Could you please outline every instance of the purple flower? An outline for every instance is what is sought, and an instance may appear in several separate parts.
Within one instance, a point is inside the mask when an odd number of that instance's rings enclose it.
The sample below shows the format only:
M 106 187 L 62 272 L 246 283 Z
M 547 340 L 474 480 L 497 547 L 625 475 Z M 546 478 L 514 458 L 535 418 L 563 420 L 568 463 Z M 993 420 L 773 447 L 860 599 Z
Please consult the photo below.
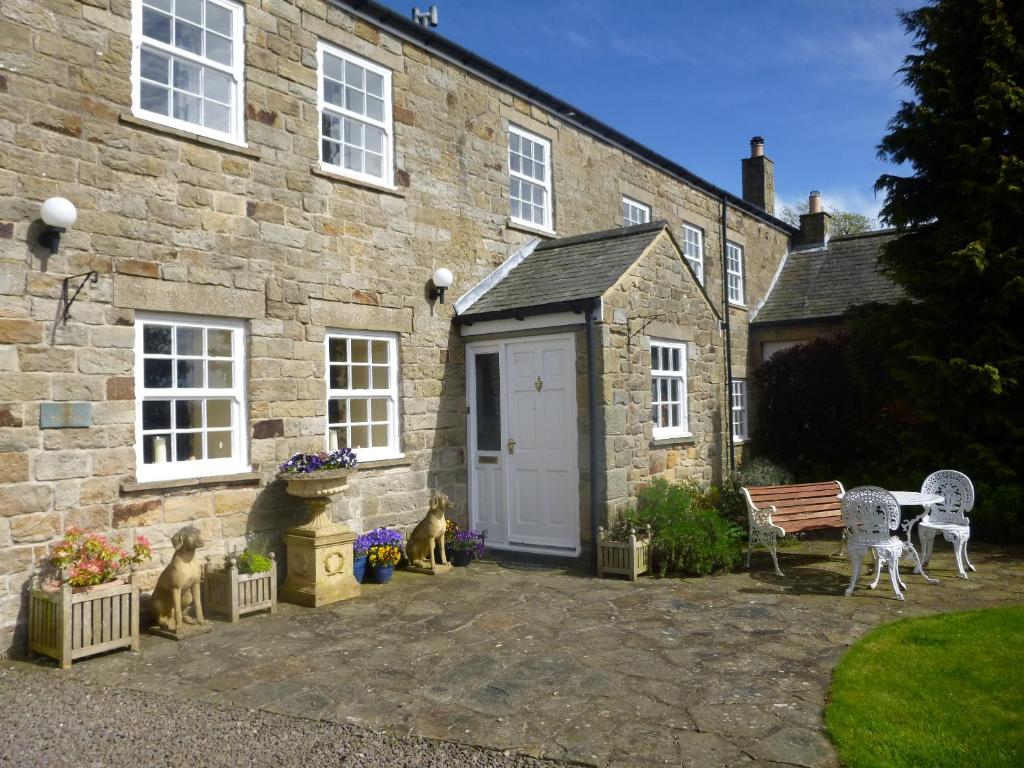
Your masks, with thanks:
M 390 545 L 402 548 L 403 538 L 400 532 L 382 527 L 380 527 L 363 534 L 358 537 L 354 545 L 354 556 L 360 556 L 364 555 L 369 551 L 371 547 L 380 546 L 386 546 Z
M 349 448 L 345 447 L 329 453 L 324 452 L 312 454 L 297 453 L 288 460 L 280 465 L 280 471 L 284 473 L 308 473 L 320 470 L 331 470 L 355 467 L 357 463 L 355 453 Z
M 478 557 L 482 556 L 484 552 L 484 543 L 486 532 L 471 529 L 457 531 L 448 546 L 454 551 L 467 551 L 471 552 Z

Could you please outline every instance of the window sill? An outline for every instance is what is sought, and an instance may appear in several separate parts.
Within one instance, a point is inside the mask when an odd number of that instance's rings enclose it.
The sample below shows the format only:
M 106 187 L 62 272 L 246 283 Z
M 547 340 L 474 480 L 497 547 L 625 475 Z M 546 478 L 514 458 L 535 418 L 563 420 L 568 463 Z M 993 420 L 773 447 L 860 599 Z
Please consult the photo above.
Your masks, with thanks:
M 729 300 L 729 306 L 736 309 L 745 310 L 748 308 L 746 304 L 740 302 L 736 302 L 732 300 Z
M 506 217 L 506 227 L 512 229 L 533 234 L 538 234 L 547 237 L 557 237 L 556 232 L 553 230 L 536 226 L 528 223 L 518 221 L 510 217 Z
M 407 467 L 412 465 L 411 460 L 403 456 L 387 459 L 383 459 L 361 462 L 357 464 L 357 471 L 366 471 L 398 467 Z
M 327 169 L 316 162 L 309 167 L 312 174 L 334 181 L 337 181 L 369 190 L 402 198 L 406 198 L 406 193 L 397 187 L 381 183 L 376 183 L 363 179 L 352 177 L 339 172 Z
M 121 494 L 130 493 L 221 485 L 258 485 L 262 478 L 258 464 L 253 466 L 252 471 L 235 474 L 138 482 L 133 480 L 120 482 L 120 490 Z
M 652 438 L 650 442 L 650 447 L 670 447 L 674 445 L 692 445 L 696 442 L 693 434 L 684 435 Z
M 182 130 L 124 112 L 119 115 L 119 122 L 148 130 L 173 136 L 193 142 L 256 159 L 262 159 L 262 152 L 244 145 L 230 143 Z

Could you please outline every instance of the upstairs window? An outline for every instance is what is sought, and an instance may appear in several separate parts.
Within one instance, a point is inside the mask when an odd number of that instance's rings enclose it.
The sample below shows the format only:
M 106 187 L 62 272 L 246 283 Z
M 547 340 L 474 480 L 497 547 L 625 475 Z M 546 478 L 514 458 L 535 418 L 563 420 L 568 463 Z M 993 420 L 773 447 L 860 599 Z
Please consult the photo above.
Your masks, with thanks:
M 651 377 L 653 438 L 657 439 L 689 436 L 687 392 L 688 388 L 687 365 L 687 347 L 686 343 L 663 341 L 651 341 Z
M 703 231 L 695 227 L 683 224 L 683 245 L 684 255 L 698 280 L 703 286 L 704 282 L 704 275 L 703 268 L 704 264 L 703 253 Z
M 392 334 L 354 333 L 329 333 L 326 338 L 327 368 L 327 450 L 351 447 L 361 462 L 399 457 L 398 380 L 397 336 Z
M 321 161 L 324 168 L 356 179 L 389 186 L 393 184 L 393 148 L 391 74 L 389 70 L 344 50 L 320 42 L 317 49 L 319 78 L 318 101 L 321 129 Z
M 622 198 L 623 220 L 623 226 L 626 227 L 635 225 L 648 223 L 650 220 L 651 210 L 649 206 L 625 196 Z
M 733 243 L 727 243 L 727 252 L 726 261 L 727 271 L 728 299 L 731 304 L 745 305 L 745 295 L 743 265 L 743 248 Z
M 241 4 L 227 0 L 133 0 L 133 114 L 170 127 L 237 144 L 244 144 L 243 73 L 244 69 L 243 8 Z
M 250 470 L 246 459 L 244 331 L 242 323 L 226 320 L 136 313 L 135 372 L 137 400 L 136 429 L 136 477 L 140 482 L 238 473 Z
M 515 126 L 509 125 L 509 161 L 511 218 L 514 223 L 549 231 L 553 229 L 551 210 L 551 171 L 550 142 Z
M 748 436 L 748 415 L 747 392 L 747 382 L 743 379 L 733 379 L 731 390 L 731 399 L 732 433 L 735 440 L 746 440 Z

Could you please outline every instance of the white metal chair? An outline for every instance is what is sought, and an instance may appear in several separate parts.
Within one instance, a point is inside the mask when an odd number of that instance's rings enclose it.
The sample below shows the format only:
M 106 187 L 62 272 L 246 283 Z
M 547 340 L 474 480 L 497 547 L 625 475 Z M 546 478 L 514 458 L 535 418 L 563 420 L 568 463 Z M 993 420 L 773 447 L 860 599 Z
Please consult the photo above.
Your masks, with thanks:
M 852 569 L 851 581 L 845 593 L 849 597 L 853 592 L 860 574 L 863 559 L 868 550 L 872 551 L 877 561 L 875 576 L 870 586 L 873 590 L 877 587 L 883 564 L 887 566 L 894 591 L 898 600 L 904 599 L 901 589 L 907 589 L 898 574 L 899 559 L 903 552 L 904 542 L 892 533 L 900 524 L 900 507 L 893 495 L 882 487 L 862 486 L 847 491 L 842 498 L 842 520 L 848 531 L 847 543 Z
M 943 502 L 926 505 L 926 510 L 918 525 L 918 534 L 921 544 L 921 557 L 923 564 L 927 564 L 932 554 L 935 535 L 939 533 L 953 545 L 959 578 L 967 579 L 964 565 L 975 571 L 967 556 L 967 543 L 970 537 L 970 520 L 965 515 L 973 508 L 975 497 L 973 485 L 967 475 L 954 470 L 940 470 L 929 475 L 922 484 L 921 493 L 942 495 Z

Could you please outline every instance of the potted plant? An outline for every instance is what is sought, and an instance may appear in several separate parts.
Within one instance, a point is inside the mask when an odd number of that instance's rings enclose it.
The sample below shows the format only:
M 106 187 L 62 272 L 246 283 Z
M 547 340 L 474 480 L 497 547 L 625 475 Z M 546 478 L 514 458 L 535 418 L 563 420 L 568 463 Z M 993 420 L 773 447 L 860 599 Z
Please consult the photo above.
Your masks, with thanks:
M 629 576 L 631 581 L 635 581 L 638 576 L 650 570 L 651 527 L 648 523 L 639 535 L 633 526 L 625 522 L 619 522 L 607 533 L 603 527 L 598 527 L 598 573 L 601 578 L 606 574 L 621 574 Z
M 242 615 L 266 609 L 273 613 L 277 611 L 277 566 L 275 553 L 269 551 L 264 543 L 252 541 L 240 555 L 227 557 L 225 565 L 218 567 L 213 564 L 213 556 L 208 556 L 202 584 L 203 592 L 203 604 L 208 612 L 225 616 L 232 622 L 237 622 Z
M 367 567 L 367 554 L 371 544 L 368 538 L 368 533 L 358 536 L 353 546 L 353 572 L 355 577 L 358 582 L 362 583 L 365 578 Z
M 153 554 L 149 542 L 140 535 L 129 550 L 99 534 L 87 534 L 72 526 L 52 551 L 48 563 L 55 572 L 43 580 L 38 579 L 30 593 L 29 608 L 29 651 L 57 659 L 64 670 L 70 667 L 73 660 L 122 647 L 139 649 L 139 592 L 127 570 L 150 559 Z
M 280 465 L 278 477 L 285 482 L 287 492 L 291 495 L 312 500 L 310 520 L 300 528 L 314 530 L 332 524 L 326 514 L 329 497 L 344 489 L 355 470 L 357 462 L 355 453 L 348 446 L 333 451 L 310 454 L 296 453 L 287 461 Z
M 473 558 L 482 556 L 484 552 L 484 545 L 485 533 L 470 529 L 470 530 L 455 531 L 451 544 L 449 545 L 452 563 L 457 567 L 467 567 Z
M 400 561 L 402 554 L 402 535 L 397 531 L 381 527 L 362 535 L 366 547 L 367 559 L 367 568 L 366 579 L 372 583 L 384 584 L 391 580 L 395 566 Z

